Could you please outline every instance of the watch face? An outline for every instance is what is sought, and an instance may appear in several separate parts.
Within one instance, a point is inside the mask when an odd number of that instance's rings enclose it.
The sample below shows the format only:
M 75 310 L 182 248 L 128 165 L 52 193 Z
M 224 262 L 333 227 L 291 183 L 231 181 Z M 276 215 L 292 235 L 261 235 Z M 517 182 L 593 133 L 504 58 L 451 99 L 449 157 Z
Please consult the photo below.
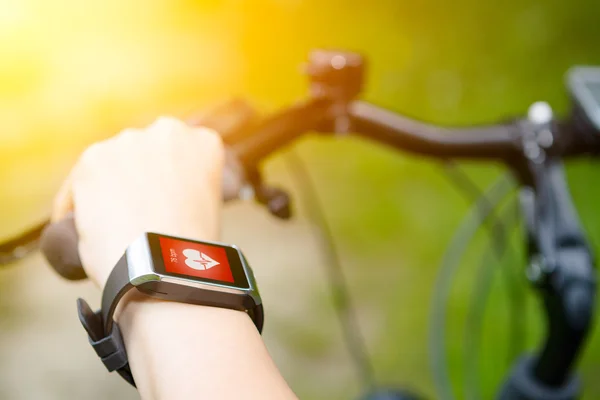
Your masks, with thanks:
M 148 240 L 156 272 L 169 276 L 179 277 L 203 282 L 220 284 L 244 289 L 249 288 L 248 281 L 238 251 L 232 247 L 203 242 L 185 240 L 169 236 L 149 233 Z

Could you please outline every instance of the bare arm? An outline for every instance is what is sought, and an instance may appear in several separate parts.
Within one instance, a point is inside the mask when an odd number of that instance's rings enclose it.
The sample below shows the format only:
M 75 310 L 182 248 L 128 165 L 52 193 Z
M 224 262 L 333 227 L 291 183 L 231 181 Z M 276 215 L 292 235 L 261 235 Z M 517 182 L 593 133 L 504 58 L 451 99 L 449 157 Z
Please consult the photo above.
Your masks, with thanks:
M 221 208 L 221 189 L 220 184 L 223 162 L 223 145 L 215 133 L 205 129 L 193 129 L 174 119 L 162 118 L 144 130 L 127 130 L 108 140 L 93 145 L 83 154 L 58 196 L 55 204 L 54 219 L 62 218 L 73 210 L 80 239 L 79 250 L 87 274 L 102 288 L 114 264 L 132 240 L 146 230 L 207 240 L 218 240 Z M 254 324 L 244 312 L 155 300 L 136 292 L 121 300 L 116 317 L 123 333 L 132 371 L 142 399 L 197 399 L 201 398 L 240 399 L 296 399 L 271 359 Z

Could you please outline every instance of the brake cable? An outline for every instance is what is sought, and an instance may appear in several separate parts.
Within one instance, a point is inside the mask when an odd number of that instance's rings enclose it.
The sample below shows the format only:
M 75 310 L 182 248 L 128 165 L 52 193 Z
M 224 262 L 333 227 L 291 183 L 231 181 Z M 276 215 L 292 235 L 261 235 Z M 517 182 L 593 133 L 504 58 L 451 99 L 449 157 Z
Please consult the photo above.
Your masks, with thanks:
M 374 369 L 368 354 L 366 343 L 361 331 L 348 286 L 346 277 L 343 270 L 332 232 L 316 193 L 316 187 L 305 165 L 299 155 L 294 149 L 290 149 L 288 154 L 285 158 L 289 169 L 295 179 L 301 187 L 300 192 L 303 197 L 302 202 L 309 211 L 309 219 L 315 223 L 316 227 L 315 232 L 321 237 L 318 241 L 326 255 L 325 267 L 335 309 L 338 316 L 347 350 L 354 362 L 364 386 L 369 390 L 375 389 Z
M 517 203 L 513 200 L 501 214 L 498 219 L 506 221 L 506 225 L 511 228 L 502 239 L 499 245 L 502 251 L 500 255 L 493 251 L 491 245 L 486 248 L 483 255 L 476 274 L 474 289 L 471 294 L 470 303 L 468 308 L 466 326 L 463 339 L 463 359 L 465 363 L 465 399 L 470 400 L 481 399 L 480 377 L 478 365 L 481 334 L 484 313 L 491 288 L 491 284 L 498 269 L 498 264 L 509 248 L 510 234 L 517 225 L 519 215 Z M 516 355 L 516 346 L 523 347 L 523 332 L 518 332 L 514 323 L 514 318 L 510 318 L 509 358 L 511 362 Z M 521 310 L 517 310 L 519 315 L 525 312 L 525 306 Z M 510 317 L 514 316 L 514 310 L 509 308 Z M 506 267 L 501 270 L 511 273 Z
M 525 306 L 524 290 L 519 284 L 519 277 L 514 268 L 501 268 L 505 275 L 506 289 L 508 293 L 507 300 L 509 304 L 509 343 L 508 358 L 511 362 L 523 348 L 523 344 L 525 320 Z M 512 220 L 504 224 L 505 216 L 495 217 L 488 225 L 491 237 L 489 249 L 494 255 L 497 262 L 501 261 L 509 244 L 506 240 L 513 228 L 516 222 Z M 469 196 L 469 200 L 474 201 L 481 199 L 485 202 L 485 197 L 482 191 L 464 171 L 454 161 L 445 160 L 444 165 L 446 174 L 462 192 Z M 476 385 L 478 381 L 476 372 L 472 370 L 466 374 L 475 378 L 466 380 L 467 398 L 481 398 L 473 393 L 477 393 L 476 388 L 469 397 L 469 384 Z M 466 369 L 475 364 L 467 355 L 465 359 Z M 491 259 L 491 254 L 483 257 L 484 261 Z M 477 296 L 473 296 L 471 303 L 475 305 Z M 471 331 L 467 328 L 466 338 Z M 516 215 L 511 214 L 511 218 L 517 218 Z M 472 324 L 478 324 L 479 322 L 471 321 Z M 467 325 L 475 327 L 467 321 Z M 476 290 L 480 288 L 476 283 Z M 515 208 L 515 214 L 519 210 Z M 488 203 L 488 207 L 492 206 Z
M 446 306 L 448 301 L 453 280 L 467 246 L 481 226 L 493 213 L 494 207 L 508 195 L 513 188 L 513 182 L 510 173 L 505 173 L 496 179 L 485 192 L 484 197 L 479 198 L 475 204 L 471 207 L 454 234 L 440 265 L 434 287 L 432 304 L 430 312 L 430 323 L 429 346 L 430 362 L 433 373 L 434 384 L 441 399 L 446 400 L 454 399 L 453 391 L 448 374 L 447 365 L 445 340 L 446 326 Z
M 447 177 L 451 179 L 452 183 L 468 197 L 467 199 L 474 202 L 480 200 L 485 203 L 485 207 L 494 208 L 482 191 L 467 174 L 460 168 L 456 162 L 449 160 L 444 160 L 443 165 Z M 493 224 L 490 224 L 490 233 L 493 237 L 492 243 L 500 243 L 506 233 L 506 227 L 501 218 L 494 218 Z M 502 254 L 502 246 L 499 245 L 494 247 L 497 254 Z
M 521 311 L 523 309 L 524 301 L 523 291 L 516 290 L 518 278 L 511 270 L 502 269 L 507 271 L 506 276 L 506 289 L 509 294 L 507 298 L 510 310 L 509 314 L 511 318 L 510 323 L 510 338 L 522 337 L 522 332 L 517 331 L 523 326 L 524 318 Z M 444 164 L 447 177 L 451 178 L 454 184 L 466 194 L 470 197 L 470 201 L 474 202 L 480 199 L 487 202 L 488 208 L 493 206 L 486 200 L 482 191 L 464 171 L 453 161 L 447 160 Z M 508 233 L 507 226 L 503 222 L 503 218 L 492 216 L 489 224 L 487 224 L 491 238 L 490 242 L 498 260 L 500 261 L 505 251 L 503 243 L 505 237 Z M 516 348 L 512 347 L 515 342 L 511 341 L 511 348 L 508 353 L 515 355 Z

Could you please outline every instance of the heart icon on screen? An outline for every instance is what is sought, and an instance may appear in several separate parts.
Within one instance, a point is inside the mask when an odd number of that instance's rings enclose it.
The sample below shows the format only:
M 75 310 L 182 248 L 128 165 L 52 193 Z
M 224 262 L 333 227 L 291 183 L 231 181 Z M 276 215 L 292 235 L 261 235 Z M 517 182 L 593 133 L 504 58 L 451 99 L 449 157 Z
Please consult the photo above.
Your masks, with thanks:
M 197 250 L 191 249 L 186 249 L 181 253 L 186 257 L 185 264 L 189 267 L 196 270 L 207 270 L 216 266 L 220 264 L 220 263 L 211 258 L 207 255 Z

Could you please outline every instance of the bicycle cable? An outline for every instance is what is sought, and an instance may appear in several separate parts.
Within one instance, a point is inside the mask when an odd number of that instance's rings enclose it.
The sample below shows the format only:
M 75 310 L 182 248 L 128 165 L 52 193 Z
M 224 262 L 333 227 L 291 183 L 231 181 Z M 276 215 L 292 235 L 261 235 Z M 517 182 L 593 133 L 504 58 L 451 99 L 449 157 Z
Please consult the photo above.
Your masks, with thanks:
M 488 205 L 496 205 L 508 195 L 512 189 L 512 180 L 509 173 L 505 173 L 496 179 L 485 192 L 484 197 L 479 198 L 476 203 L 472 206 L 454 234 L 451 243 L 443 257 L 434 286 L 433 298 L 430 315 L 429 353 L 434 382 L 438 394 L 442 400 L 449 400 L 454 398 L 447 367 L 445 339 L 446 325 L 446 307 L 452 285 L 453 280 L 467 246 L 481 226 L 493 214 L 494 208 Z
M 308 210 L 309 218 L 317 226 L 315 230 L 320 237 L 319 242 L 326 255 L 325 267 L 335 309 L 338 316 L 347 350 L 353 359 L 361 379 L 368 390 L 372 390 L 375 386 L 374 369 L 369 358 L 365 340 L 361 333 L 358 320 L 348 288 L 347 280 L 341 265 L 339 253 L 336 249 L 333 235 L 317 196 L 315 184 L 311 179 L 308 171 L 300 157 L 294 149 L 290 149 L 289 153 L 285 159 L 292 174 L 299 185 L 303 203 Z
M 506 279 L 504 280 L 508 294 L 506 298 L 509 304 L 509 342 L 508 359 L 512 360 L 516 354 L 522 350 L 523 346 L 525 319 L 524 309 L 525 299 L 525 294 L 523 289 L 519 284 L 519 277 L 516 271 L 511 268 L 502 268 Z M 480 188 L 474 182 L 456 163 L 450 160 L 445 160 L 444 165 L 446 174 L 461 191 L 468 196 L 471 201 L 476 201 L 480 199 L 487 202 L 487 206 L 491 207 Z M 510 243 L 506 241 L 509 230 L 504 222 L 504 217 L 499 217 L 496 215 L 492 215 L 488 224 L 489 232 L 491 236 L 489 249 L 492 249 L 497 261 L 501 261 L 506 251 L 506 245 Z M 474 379 L 466 382 L 473 385 L 477 385 L 478 380 Z M 469 364 L 470 360 L 466 360 L 465 364 Z M 468 383 L 464 388 L 468 388 Z
M 463 339 L 463 358 L 465 362 L 465 399 L 470 400 L 482 399 L 481 393 L 479 367 L 479 356 L 480 340 L 482 336 L 483 318 L 491 287 L 492 282 L 502 257 L 498 257 L 492 246 L 488 246 L 484 252 L 476 274 L 474 289 L 471 294 L 470 302 L 467 313 L 467 319 Z M 506 222 L 506 226 L 512 228 L 502 239 L 500 246 L 503 252 L 501 256 L 505 255 L 509 247 L 510 235 L 518 221 L 518 208 L 514 199 L 507 209 L 503 210 L 499 218 Z M 509 346 L 513 352 L 513 345 L 518 340 L 522 343 L 522 335 L 516 339 L 513 335 L 516 331 L 511 323 Z M 514 357 L 514 353 L 510 352 L 511 357 Z M 525 307 L 518 313 L 524 312 Z M 512 315 L 513 310 L 509 309 Z
M 454 162 L 450 160 L 445 160 L 443 163 L 446 175 L 459 190 L 467 196 L 467 200 L 474 202 L 480 200 L 484 202 L 486 207 L 491 208 L 492 205 L 482 191 L 466 173 Z M 489 217 L 494 219 L 490 225 L 490 233 L 493 237 L 492 243 L 500 243 L 506 233 L 506 227 L 502 220 L 493 216 Z M 501 246 L 499 246 L 494 248 L 498 255 L 502 252 Z
M 513 338 L 523 336 L 517 331 L 523 324 L 523 318 L 521 312 L 524 302 L 524 295 L 523 291 L 515 290 L 518 285 L 518 278 L 512 270 L 507 272 L 506 277 L 506 288 L 509 293 L 507 297 L 509 304 L 511 320 L 510 319 L 511 332 L 510 337 Z M 472 202 L 481 199 L 486 202 L 488 207 L 492 207 L 481 190 L 465 172 L 457 166 L 457 164 L 448 160 L 444 165 L 446 174 L 461 191 L 470 197 Z M 496 256 L 500 261 L 505 251 L 502 244 L 507 233 L 507 228 L 502 219 L 492 214 L 489 225 L 488 223 L 492 246 L 495 251 Z M 511 346 L 510 353 L 514 354 L 516 349 L 511 341 Z

